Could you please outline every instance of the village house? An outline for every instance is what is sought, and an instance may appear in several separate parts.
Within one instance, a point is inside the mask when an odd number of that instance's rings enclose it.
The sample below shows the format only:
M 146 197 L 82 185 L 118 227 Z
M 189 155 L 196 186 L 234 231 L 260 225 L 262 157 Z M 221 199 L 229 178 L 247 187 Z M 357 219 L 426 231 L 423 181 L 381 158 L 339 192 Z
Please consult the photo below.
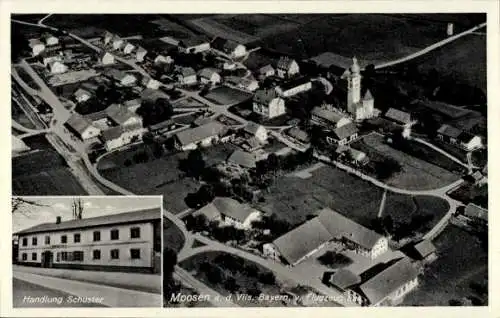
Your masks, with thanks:
M 177 80 L 179 84 L 187 86 L 194 85 L 197 83 L 197 77 L 196 73 L 194 69 L 190 67 L 183 67 L 177 68 L 177 72 L 176 70 L 177 75 Z
M 117 126 L 111 127 L 103 131 L 101 137 L 107 151 L 111 151 L 115 149 L 119 148 L 131 143 L 140 141 L 145 130 L 141 124 L 136 123 L 131 125 L 121 126 Z
M 68 67 L 60 61 L 55 60 L 50 62 L 49 62 L 47 66 L 51 74 L 60 74 L 65 73 L 68 69 Z
M 259 83 L 255 79 L 249 78 L 244 78 L 236 76 L 228 76 L 224 78 L 225 83 L 247 91 L 252 92 L 256 91 L 259 87 Z
M 355 140 L 358 136 L 358 129 L 354 123 L 348 123 L 332 130 L 332 131 L 328 132 L 326 137 L 326 141 L 331 144 L 336 145 L 346 145 L 351 142 Z
M 105 71 L 104 75 L 112 79 L 120 84 L 120 85 L 125 86 L 131 86 L 135 84 L 137 80 L 137 78 L 133 75 L 120 70 L 114 69 L 110 69 L 106 71 Z
M 76 114 L 72 114 L 65 124 L 67 128 L 84 142 L 91 143 L 98 140 L 98 136 L 100 135 L 101 131 L 97 127 L 93 126 L 91 121 L 84 117 L 79 114 L 75 113 Z
M 159 268 L 159 264 L 155 264 L 155 253 L 161 252 L 161 212 L 160 208 L 154 208 L 82 219 L 62 221 L 61 217 L 57 217 L 54 223 L 44 223 L 13 233 L 19 237 L 18 260 L 20 264 L 48 268 L 60 268 L 80 270 L 152 272 L 154 268 Z
M 48 67 L 49 64 L 54 61 L 58 61 L 62 63 L 63 61 L 63 56 L 59 54 L 55 55 L 51 55 L 42 54 L 41 56 L 43 55 L 42 62 L 45 67 Z
M 213 68 L 202 68 L 198 73 L 198 77 L 200 78 L 200 82 L 203 84 L 208 84 L 215 85 L 220 83 L 221 81 L 221 77 L 217 69 Z
M 160 89 L 158 88 L 162 85 L 161 84 L 158 80 L 156 80 L 150 77 L 143 77 L 141 81 L 141 84 L 145 87 L 151 89 Z
M 31 48 L 32 52 L 32 56 L 36 56 L 38 55 L 45 50 L 45 45 L 38 39 L 30 39 L 29 42 L 29 47 Z
M 43 33 L 41 38 L 45 43 L 46 46 L 54 46 L 59 44 L 59 39 L 51 34 L 47 32 Z
M 217 37 L 212 41 L 211 46 L 213 48 L 227 55 L 232 59 L 235 59 L 243 57 L 247 54 L 247 51 L 245 46 L 234 41 Z
M 157 55 L 153 61 L 154 64 L 157 65 L 166 64 L 170 64 L 174 62 L 174 60 L 169 56 L 165 56 L 160 54 L 158 55 Z
M 348 298 L 363 306 L 375 306 L 392 305 L 396 304 L 408 293 L 418 286 L 418 272 L 412 264 L 409 258 L 405 257 L 400 259 L 368 280 L 353 288 L 349 288 L 346 294 Z
M 268 77 L 275 76 L 276 71 L 275 70 L 272 65 L 268 64 L 259 69 L 258 72 L 259 77 L 263 79 Z
M 338 128 L 348 124 L 352 123 L 352 121 L 349 117 L 342 113 L 336 110 L 331 107 L 330 108 L 317 106 L 311 112 L 311 123 L 316 125 L 321 126 L 328 128 Z
M 461 148 L 466 151 L 472 151 L 482 147 L 482 139 L 481 137 L 459 129 L 450 125 L 444 124 L 437 130 L 437 138 L 442 141 L 455 146 Z
M 108 45 L 112 40 L 114 38 L 114 34 L 108 31 L 105 31 L 104 36 L 103 34 L 102 40 L 104 44 L 104 45 Z
M 129 126 L 133 127 L 138 126 L 142 127 L 143 123 L 142 122 L 142 118 L 138 115 L 131 111 L 126 107 L 122 106 L 118 104 L 111 104 L 105 111 L 107 118 L 111 121 L 112 125 L 115 125 L 125 127 Z
M 343 145 L 339 145 L 336 150 L 336 153 L 340 156 L 345 156 L 345 158 L 355 164 L 360 165 L 364 165 L 368 163 L 369 159 L 365 152 Z
M 276 71 L 277 76 L 281 78 L 286 78 L 294 76 L 298 74 L 299 74 L 300 69 L 298 64 L 295 60 L 285 56 L 281 56 L 277 64 Z
M 217 142 L 223 142 L 226 140 L 223 138 L 228 131 L 228 128 L 224 125 L 215 121 L 213 121 L 198 127 L 181 131 L 177 133 L 174 137 L 174 143 L 176 148 L 183 151 L 195 149 L 199 147 L 206 147 L 211 145 Z
M 304 145 L 308 145 L 310 142 L 310 136 L 306 133 L 308 132 L 304 131 L 297 127 L 293 127 L 288 130 L 287 130 L 286 134 L 295 140 Z
M 210 221 L 219 221 L 225 225 L 230 225 L 236 228 L 246 230 L 251 229 L 253 222 L 261 219 L 262 213 L 259 211 L 246 204 L 242 204 L 232 198 L 226 197 L 216 197 L 213 201 L 200 209 L 193 214 L 194 216 L 202 214 Z
M 464 210 L 464 216 L 470 220 L 470 221 L 479 226 L 486 228 L 488 224 L 488 210 L 485 209 L 473 203 L 468 203 Z
M 293 96 L 302 92 L 308 91 L 312 88 L 312 84 L 309 78 L 305 77 L 299 77 L 301 78 L 296 78 L 282 84 L 281 84 L 275 88 L 278 94 L 283 97 L 289 97 Z
M 276 260 L 282 260 L 286 263 L 292 266 L 297 264 L 313 254 L 327 243 L 334 240 L 342 244 L 348 249 L 373 260 L 388 250 L 388 242 L 386 238 L 371 230 L 328 208 L 325 208 L 319 211 L 318 216 L 315 217 L 278 238 L 271 243 L 264 244 L 263 249 L 264 255 Z
M 133 43 L 128 42 L 127 41 L 123 47 L 123 53 L 127 55 L 132 53 L 135 48 L 135 45 L 131 44 Z
M 393 108 L 391 108 L 386 112 L 385 117 L 395 122 L 400 125 L 405 126 L 412 125 L 413 121 L 411 114 L 408 112 L 403 111 Z
M 90 99 L 92 95 L 91 94 L 90 92 L 84 89 L 80 88 L 78 88 L 73 95 L 76 102 L 78 103 L 82 103 Z
M 210 50 L 210 42 L 200 37 L 194 36 L 181 40 L 179 44 L 179 51 L 184 53 L 191 54 L 201 53 Z
M 260 89 L 256 91 L 253 100 L 253 111 L 265 117 L 269 118 L 273 118 L 281 115 L 285 113 L 285 103 L 284 99 L 280 97 L 274 89 Z
M 105 53 L 101 53 L 99 57 L 99 62 L 103 65 L 108 65 L 113 64 L 115 63 L 115 59 L 113 55 L 107 52 L 103 52 Z
M 147 50 L 140 46 L 138 46 L 136 51 L 135 56 L 136 61 L 141 62 L 143 62 L 144 61 L 146 56 L 148 52 Z
M 227 164 L 230 165 L 246 169 L 255 169 L 256 167 L 256 157 L 254 154 L 244 151 L 237 149 L 229 156 L 227 160 Z
M 436 248 L 433 243 L 429 240 L 423 240 L 413 246 L 416 256 L 419 260 L 423 260 L 428 261 L 432 260 L 436 258 Z
M 327 278 L 326 280 L 329 286 L 333 287 L 346 294 L 351 286 L 355 286 L 361 283 L 362 281 L 361 277 L 348 269 L 341 268 Z
M 120 49 L 125 45 L 125 41 L 118 36 L 116 35 L 115 34 L 111 42 L 113 50 L 115 50 L 115 51 Z
M 251 121 L 249 121 L 242 129 L 246 136 L 247 137 L 251 138 L 252 137 L 256 138 L 259 142 L 264 143 L 267 141 L 268 135 L 267 129 L 263 126 Z

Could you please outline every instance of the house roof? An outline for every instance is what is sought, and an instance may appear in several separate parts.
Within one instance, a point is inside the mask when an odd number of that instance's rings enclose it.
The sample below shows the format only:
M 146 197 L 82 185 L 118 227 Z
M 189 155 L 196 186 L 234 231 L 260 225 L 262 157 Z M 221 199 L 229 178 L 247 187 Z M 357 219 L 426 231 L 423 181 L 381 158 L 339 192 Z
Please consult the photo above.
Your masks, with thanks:
M 280 89 L 284 91 L 286 91 L 310 82 L 310 79 L 311 78 L 303 76 L 305 77 L 301 77 L 295 78 L 280 85 L 279 86 Z
M 488 221 L 488 212 L 487 210 L 476 205 L 472 203 L 469 203 L 465 208 L 464 213 L 466 216 L 471 217 L 482 219 L 486 221 Z
M 360 276 L 355 274 L 349 270 L 347 269 L 341 269 L 337 271 L 330 277 L 330 283 L 339 288 L 343 290 L 349 287 L 360 283 L 361 282 L 361 278 Z
M 110 69 L 106 70 L 105 75 L 106 75 L 113 78 L 114 79 L 120 81 L 128 75 L 130 75 L 120 70 L 112 68 L 113 69 Z
M 245 221 L 251 213 L 255 212 L 256 210 L 247 205 L 244 205 L 233 199 L 228 197 L 216 197 L 212 202 L 212 203 L 222 215 L 227 216 L 241 222 Z
M 411 117 L 410 113 L 399 110 L 394 108 L 390 108 L 386 113 L 385 116 L 388 118 L 403 124 L 409 124 L 411 121 Z
M 203 215 L 209 220 L 214 220 L 220 217 L 221 217 L 221 215 L 219 211 L 215 205 L 211 202 L 199 209 L 193 213 L 193 216 L 202 215 Z
M 178 46 L 180 43 L 180 41 L 174 38 L 169 36 L 166 36 L 159 39 L 159 40 L 163 42 L 174 46 Z
M 273 99 L 279 97 L 274 89 L 260 89 L 256 91 L 256 92 L 253 99 L 256 103 L 263 104 L 269 104 Z
M 225 125 L 215 121 L 213 121 L 198 127 L 191 129 L 184 130 L 177 133 L 176 136 L 178 140 L 182 145 L 186 145 L 198 142 L 206 138 L 218 135 L 220 135 L 227 129 Z
M 60 231 L 64 230 L 77 229 L 107 225 L 121 224 L 126 223 L 137 223 L 161 219 L 161 210 L 159 206 L 158 208 L 144 209 L 122 213 L 102 216 L 98 217 L 75 220 L 64 221 L 58 224 L 54 223 L 43 223 L 24 230 L 19 231 L 15 234 L 19 235 L 24 234 L 30 234 L 44 232 Z
M 328 230 L 332 237 L 342 237 L 359 245 L 367 249 L 371 249 L 382 237 L 381 235 L 355 222 L 339 213 L 328 208 L 323 208 L 319 213 L 318 218 L 326 229 Z
M 217 49 L 226 53 L 230 53 L 236 49 L 239 44 L 240 46 L 240 44 L 234 41 L 228 39 L 220 38 L 222 37 L 217 37 L 212 41 L 211 46 Z
M 340 120 L 347 117 L 342 114 L 339 112 L 334 111 L 330 110 L 317 106 L 318 107 L 314 107 L 310 114 L 321 118 L 334 124 L 338 123 Z
M 217 74 L 218 76 L 218 70 L 214 68 L 204 68 L 198 72 L 198 76 L 209 79 L 213 76 L 211 75 Z
M 254 155 L 250 153 L 237 149 L 229 156 L 228 161 L 228 162 L 247 168 L 255 168 L 256 166 L 256 159 Z
M 287 56 L 283 56 L 281 57 L 280 57 L 277 64 L 277 68 L 280 69 L 288 70 L 288 68 L 295 62 L 296 64 L 296 61 L 295 60 L 290 58 Z
M 430 240 L 422 240 L 421 242 L 417 243 L 414 247 L 414 248 L 418 253 L 420 257 L 424 258 L 433 253 L 436 251 L 436 248 Z
M 198 36 L 191 36 L 189 37 L 180 41 L 182 46 L 186 47 L 190 47 L 197 46 L 203 44 L 208 43 L 208 41 L 202 37 Z
M 247 125 L 244 126 L 243 130 L 248 133 L 253 134 L 255 135 L 261 127 L 265 129 L 264 127 L 254 122 L 250 121 L 248 121 Z
M 44 45 L 43 42 L 42 42 L 38 39 L 29 39 L 28 42 L 29 42 L 29 46 L 32 48 L 37 45 Z
M 81 97 L 85 95 L 86 95 L 90 96 L 91 94 L 90 92 L 84 89 L 80 88 L 79 88 L 75 91 L 74 95 L 77 97 Z
M 406 257 L 401 259 L 373 277 L 361 285 L 359 287 L 371 304 L 377 304 L 393 292 L 409 281 L 415 279 L 418 274 L 417 270 L 412 265 L 409 259 Z
M 190 67 L 181 67 L 180 70 L 180 74 L 184 77 L 192 76 L 195 75 L 196 77 L 196 73 L 194 69 Z
M 358 130 L 355 124 L 352 122 L 337 128 L 333 130 L 334 136 L 335 137 L 339 140 L 341 140 L 343 139 L 351 136 L 358 132 Z
M 112 104 L 106 109 L 106 113 L 109 118 L 114 122 L 119 125 L 121 125 L 131 118 L 136 117 L 138 117 L 133 113 L 126 107 L 124 107 L 118 104 Z
M 110 128 L 103 131 L 102 131 L 101 135 L 103 139 L 105 142 L 108 141 L 114 140 L 120 138 L 123 133 L 123 130 L 121 126 L 117 126 L 113 127 L 110 127 Z
M 85 132 L 85 130 L 92 126 L 92 122 L 88 119 L 79 114 L 75 113 L 70 116 L 71 117 L 67 120 L 66 124 L 81 135 Z
M 293 264 L 324 243 L 325 243 L 331 239 L 331 235 L 318 218 L 314 218 L 286 233 L 273 241 L 273 243 L 279 251 L 281 255 L 289 264 Z
M 372 94 L 370 90 L 368 89 L 365 94 L 363 98 L 363 100 L 372 100 L 374 99 Z
M 270 64 L 268 64 L 264 66 L 259 69 L 258 71 L 260 74 L 264 74 L 271 71 L 274 71 L 274 69 L 272 65 Z
M 447 124 L 442 124 L 436 133 L 449 137 L 454 138 L 456 138 L 463 132 L 459 129 L 454 127 Z
M 141 92 L 140 97 L 143 100 L 154 101 L 160 98 L 163 98 L 168 99 L 168 95 L 162 91 L 149 88 L 146 88 Z
M 296 127 L 292 127 L 292 128 L 288 130 L 287 134 L 292 137 L 302 142 L 307 143 L 310 141 L 310 138 L 308 134 L 304 131 Z

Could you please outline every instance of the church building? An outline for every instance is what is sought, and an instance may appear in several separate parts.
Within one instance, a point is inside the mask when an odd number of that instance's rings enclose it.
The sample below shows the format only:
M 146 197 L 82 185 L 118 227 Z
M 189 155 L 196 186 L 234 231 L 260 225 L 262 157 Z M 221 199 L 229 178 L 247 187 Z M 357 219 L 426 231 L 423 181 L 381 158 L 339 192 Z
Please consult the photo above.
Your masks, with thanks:
M 374 99 L 370 91 L 368 89 L 362 98 L 361 95 L 361 80 L 360 67 L 356 57 L 353 57 L 351 67 L 347 69 L 342 76 L 342 79 L 347 79 L 347 111 L 353 116 L 354 120 L 358 121 L 374 117 Z

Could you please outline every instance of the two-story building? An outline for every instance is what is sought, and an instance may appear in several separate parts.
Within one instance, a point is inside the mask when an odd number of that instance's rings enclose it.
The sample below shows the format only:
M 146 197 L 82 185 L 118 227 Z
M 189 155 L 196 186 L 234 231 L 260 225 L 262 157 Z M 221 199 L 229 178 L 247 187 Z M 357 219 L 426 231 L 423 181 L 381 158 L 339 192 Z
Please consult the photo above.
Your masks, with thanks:
M 281 78 L 285 78 L 294 76 L 295 75 L 299 74 L 300 71 L 298 63 L 293 59 L 290 58 L 286 56 L 282 56 L 279 60 L 277 64 L 276 71 L 276 75 Z
M 155 266 L 155 252 L 161 252 L 161 208 L 155 208 L 90 218 L 62 221 L 60 216 L 54 223 L 43 223 L 13 234 L 18 236 L 19 241 L 18 260 L 19 264 L 52 268 L 116 271 L 128 271 L 151 272 Z
M 92 121 L 84 117 L 79 114 L 75 113 L 68 119 L 65 125 L 70 131 L 83 141 L 90 144 L 91 143 L 98 140 L 98 136 L 99 136 L 101 132 L 99 128 L 95 127 L 92 123 Z
M 233 59 L 240 58 L 246 55 L 247 53 L 246 47 L 244 45 L 228 39 L 225 39 L 218 37 L 211 42 L 211 46 L 212 48 L 221 52 Z
M 265 117 L 269 118 L 273 118 L 281 115 L 285 113 L 285 100 L 278 95 L 274 89 L 260 89 L 256 91 L 253 100 L 253 111 Z
M 358 130 L 355 124 L 351 122 L 351 123 L 346 124 L 334 129 L 327 133 L 326 140 L 329 143 L 335 145 L 346 145 L 355 140 L 358 136 Z
M 215 121 L 210 122 L 205 124 L 191 129 L 187 129 L 179 132 L 174 136 L 174 143 L 176 148 L 183 151 L 195 149 L 199 147 L 207 147 L 217 142 L 222 141 L 223 136 L 228 132 L 228 128 L 224 125 L 220 123 Z
M 350 123 L 352 123 L 352 121 L 349 117 L 342 113 L 333 109 L 328 109 L 325 107 L 321 107 L 319 106 L 314 108 L 311 112 L 311 123 L 316 125 L 321 126 L 328 128 L 338 128 Z

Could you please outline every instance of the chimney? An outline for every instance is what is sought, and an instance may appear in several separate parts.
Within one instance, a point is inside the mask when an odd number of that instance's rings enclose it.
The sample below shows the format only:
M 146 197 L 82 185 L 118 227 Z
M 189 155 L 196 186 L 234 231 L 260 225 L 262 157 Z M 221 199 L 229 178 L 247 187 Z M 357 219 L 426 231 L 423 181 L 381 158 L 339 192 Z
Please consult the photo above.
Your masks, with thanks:
M 61 222 L 61 216 L 57 216 L 56 219 L 56 224 L 60 224 Z

